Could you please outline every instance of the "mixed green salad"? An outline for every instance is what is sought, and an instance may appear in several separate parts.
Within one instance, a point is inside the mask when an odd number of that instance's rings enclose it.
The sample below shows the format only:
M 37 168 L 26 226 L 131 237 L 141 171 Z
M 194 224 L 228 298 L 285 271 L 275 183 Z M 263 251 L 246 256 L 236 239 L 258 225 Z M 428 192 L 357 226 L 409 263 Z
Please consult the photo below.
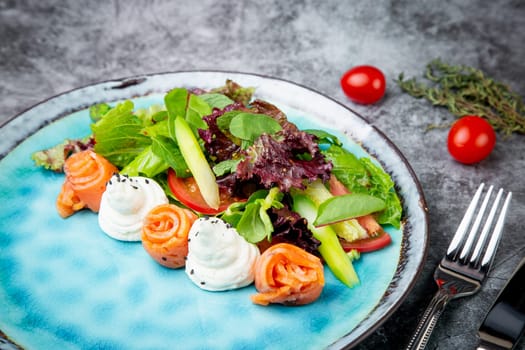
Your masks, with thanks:
M 112 105 L 104 103 L 90 107 L 91 134 L 82 139 L 67 140 L 52 148 L 32 154 L 36 164 L 50 170 L 63 171 L 64 162 L 73 153 L 89 149 L 102 156 L 118 168 L 121 175 L 142 176 L 153 179 L 160 184 L 172 202 L 192 210 L 198 214 L 219 217 L 235 228 L 249 242 L 264 246 L 282 242 L 291 243 L 322 258 L 335 275 L 349 287 L 359 282 L 350 262 L 361 253 L 382 248 L 390 243 L 390 236 L 382 227 L 388 224 L 400 229 L 402 222 L 402 207 L 391 177 L 369 157 L 359 158 L 345 148 L 337 136 L 322 130 L 299 130 L 276 105 L 254 98 L 254 90 L 228 80 L 224 86 L 209 90 L 174 88 L 165 95 L 164 104 L 153 105 L 146 109 L 136 109 L 132 101 L 128 100 Z

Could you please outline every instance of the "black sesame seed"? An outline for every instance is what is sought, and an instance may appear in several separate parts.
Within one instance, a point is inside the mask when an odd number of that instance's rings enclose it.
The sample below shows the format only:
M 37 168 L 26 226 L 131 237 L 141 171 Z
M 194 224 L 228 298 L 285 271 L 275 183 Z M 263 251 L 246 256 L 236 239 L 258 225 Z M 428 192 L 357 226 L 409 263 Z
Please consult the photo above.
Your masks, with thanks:
M 163 262 L 164 261 L 167 261 L 167 258 L 166 257 L 162 257 Z
M 190 271 L 190 275 L 193 275 L 194 274 L 194 270 L 192 268 Z
M 149 184 L 149 180 L 147 179 L 145 179 L 145 183 L 148 184 Z
M 205 285 L 206 284 L 205 281 L 201 281 L 200 283 L 201 285 Z
M 137 190 L 140 188 L 137 186 L 132 185 L 133 188 Z

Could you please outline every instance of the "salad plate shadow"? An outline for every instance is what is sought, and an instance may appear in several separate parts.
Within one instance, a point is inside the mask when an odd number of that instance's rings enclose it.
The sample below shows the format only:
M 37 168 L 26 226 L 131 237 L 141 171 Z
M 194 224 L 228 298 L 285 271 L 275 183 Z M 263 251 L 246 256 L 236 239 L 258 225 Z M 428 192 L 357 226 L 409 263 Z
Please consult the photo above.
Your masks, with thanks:
M 55 348 L 66 349 L 156 349 L 180 347 L 188 349 L 276 348 L 291 349 L 348 348 L 356 345 L 383 323 L 399 306 L 413 287 L 426 258 L 428 239 L 426 205 L 421 187 L 411 167 L 395 145 L 379 130 L 342 104 L 313 90 L 282 79 L 246 73 L 213 71 L 190 71 L 147 75 L 99 83 L 67 92 L 44 101 L 6 122 L 0 129 L 0 195 L 3 205 L 0 220 L 0 350 L 11 342 L 25 349 Z M 105 236 L 98 226 L 96 214 L 84 210 L 67 219 L 59 218 L 54 205 L 65 175 L 36 168 L 31 158 L 32 153 L 55 145 L 67 138 L 81 138 L 89 134 L 89 106 L 102 102 L 115 103 L 130 99 L 138 109 L 161 103 L 166 92 L 175 87 L 208 89 L 223 85 L 227 79 L 255 88 L 255 97 L 276 105 L 301 129 L 323 129 L 338 136 L 346 148 L 359 157 L 370 157 L 391 176 L 403 205 L 403 226 L 399 229 L 385 227 L 393 241 L 386 249 L 364 254 L 354 264 L 361 283 L 352 289 L 343 285 L 325 268 L 326 283 L 320 298 L 312 304 L 296 307 L 273 305 L 266 307 L 253 304 L 249 297 L 257 292 L 253 286 L 225 292 L 210 292 L 199 289 L 179 270 L 170 270 L 155 263 L 137 243 L 116 241 Z

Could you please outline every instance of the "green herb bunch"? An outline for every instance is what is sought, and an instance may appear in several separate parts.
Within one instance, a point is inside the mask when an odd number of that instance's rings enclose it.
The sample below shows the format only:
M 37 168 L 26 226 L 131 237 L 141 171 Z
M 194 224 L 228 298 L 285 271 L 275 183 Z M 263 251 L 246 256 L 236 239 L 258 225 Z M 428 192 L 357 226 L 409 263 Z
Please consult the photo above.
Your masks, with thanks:
M 413 78 L 406 81 L 402 72 L 396 82 L 402 90 L 417 98 L 425 98 L 434 105 L 446 107 L 454 116 L 459 117 L 470 115 L 475 115 L 485 118 L 495 129 L 507 136 L 513 133 L 525 134 L 525 106 L 521 97 L 515 93 L 506 85 L 486 76 L 482 71 L 468 66 L 460 65 L 456 66 L 446 64 L 439 59 L 435 59 L 426 65 L 425 78 L 429 80 L 430 84 L 422 83 Z

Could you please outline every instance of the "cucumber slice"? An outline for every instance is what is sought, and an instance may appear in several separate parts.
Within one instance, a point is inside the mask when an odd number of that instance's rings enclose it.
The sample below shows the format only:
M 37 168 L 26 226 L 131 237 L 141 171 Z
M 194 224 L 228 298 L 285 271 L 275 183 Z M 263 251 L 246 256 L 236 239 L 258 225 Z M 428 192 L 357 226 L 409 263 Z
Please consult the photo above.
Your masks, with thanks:
M 359 280 L 349 256 L 344 251 L 335 232 L 330 226 L 318 227 L 313 226 L 312 222 L 314 221 L 317 215 L 317 208 L 313 201 L 308 196 L 301 194 L 292 194 L 293 202 L 293 210 L 308 220 L 308 227 L 312 232 L 313 236 L 320 241 L 319 251 L 323 258 L 334 275 L 343 283 L 349 287 L 359 284 Z
M 219 191 L 215 176 L 202 151 L 196 137 L 185 119 L 181 117 L 176 117 L 174 123 L 175 135 L 180 151 L 190 170 L 194 178 L 204 200 L 212 209 L 218 209 L 220 204 Z

